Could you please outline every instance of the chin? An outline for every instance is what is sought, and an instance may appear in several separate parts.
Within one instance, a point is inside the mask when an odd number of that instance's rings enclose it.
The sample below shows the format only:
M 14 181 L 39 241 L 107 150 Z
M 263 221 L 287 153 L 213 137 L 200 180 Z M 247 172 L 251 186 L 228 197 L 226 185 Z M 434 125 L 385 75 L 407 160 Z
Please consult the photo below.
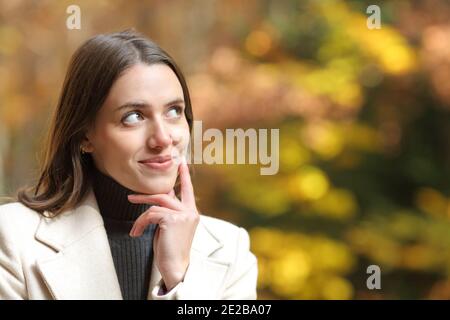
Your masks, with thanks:
M 154 178 L 156 179 L 152 179 L 151 183 L 143 183 L 137 191 L 146 194 L 165 194 L 169 192 L 174 188 L 175 182 L 168 178 L 160 179 Z

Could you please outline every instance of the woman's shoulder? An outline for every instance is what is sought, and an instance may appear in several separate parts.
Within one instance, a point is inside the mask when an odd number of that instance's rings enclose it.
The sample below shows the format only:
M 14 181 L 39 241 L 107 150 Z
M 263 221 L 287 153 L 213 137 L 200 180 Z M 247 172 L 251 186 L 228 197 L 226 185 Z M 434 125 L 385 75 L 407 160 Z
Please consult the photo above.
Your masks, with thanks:
M 211 234 L 222 243 L 228 243 L 232 242 L 235 243 L 236 241 L 240 242 L 244 241 L 248 245 L 249 240 L 249 236 L 247 230 L 231 222 L 226 221 L 221 219 L 201 214 L 200 217 L 200 221 Z
M 203 214 L 200 214 L 200 221 L 211 231 L 215 231 L 215 233 L 226 233 L 231 231 L 235 231 L 236 232 L 237 230 L 241 228 L 235 224 L 231 222 L 226 221 L 219 218 L 214 217 Z
M 19 202 L 12 202 L 0 205 L 0 237 L 4 240 L 8 240 L 8 238 L 18 238 L 22 235 L 27 232 L 34 232 L 39 224 L 41 215 L 37 212 L 27 207 L 23 204 Z
M 39 213 L 29 208 L 22 203 L 17 201 L 15 202 L 11 202 L 0 205 L 0 219 L 20 219 L 24 217 L 32 217 L 39 218 Z

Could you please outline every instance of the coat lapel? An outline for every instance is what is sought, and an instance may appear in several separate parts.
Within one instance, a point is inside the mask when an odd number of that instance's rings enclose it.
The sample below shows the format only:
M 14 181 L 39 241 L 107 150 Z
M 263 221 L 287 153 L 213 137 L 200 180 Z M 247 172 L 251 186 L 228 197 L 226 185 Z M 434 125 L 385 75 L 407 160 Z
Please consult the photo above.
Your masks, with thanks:
M 94 194 L 90 191 L 80 205 L 74 209 L 65 212 L 55 218 L 42 218 L 35 236 L 38 240 L 53 248 L 56 252 L 54 256 L 37 262 L 37 267 L 54 299 L 122 299 L 119 283 L 117 278 L 107 236 Z
M 202 297 L 193 295 L 185 298 L 212 299 L 217 298 L 215 296 L 218 292 L 230 264 L 228 261 L 222 261 L 210 256 L 223 247 L 223 243 L 218 239 L 214 235 L 206 226 L 201 218 L 195 233 L 192 244 L 190 258 L 190 275 L 195 275 L 189 280 L 195 282 L 195 291 L 206 296 Z M 154 260 L 153 262 L 149 288 L 152 289 L 162 278 Z M 148 299 L 152 299 L 151 290 L 149 290 Z
M 48 258 L 37 261 L 37 267 L 43 278 L 44 282 L 55 299 L 122 299 L 120 287 L 115 269 L 107 236 L 94 192 L 90 188 L 85 198 L 75 209 L 67 211 L 54 218 L 42 218 L 36 233 L 35 238 L 55 250 L 55 254 Z M 193 238 L 191 253 L 191 261 L 193 268 L 193 274 L 201 273 L 198 284 L 200 292 L 217 292 L 228 269 L 229 262 L 210 257 L 216 251 L 223 247 L 223 243 L 215 237 L 201 218 Z M 151 300 L 151 290 L 161 279 L 161 274 L 153 260 L 148 296 Z M 210 282 L 200 281 L 204 279 L 213 279 L 218 281 Z

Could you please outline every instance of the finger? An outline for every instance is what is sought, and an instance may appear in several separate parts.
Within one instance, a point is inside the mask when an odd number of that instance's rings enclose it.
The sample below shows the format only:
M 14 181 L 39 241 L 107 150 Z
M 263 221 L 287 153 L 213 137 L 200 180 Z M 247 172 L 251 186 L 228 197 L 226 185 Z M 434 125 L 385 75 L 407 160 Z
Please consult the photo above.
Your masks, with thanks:
M 148 210 L 140 216 L 138 218 L 135 222 L 131 231 L 130 232 L 130 236 L 135 237 L 141 236 L 147 227 L 151 224 L 159 224 L 169 215 L 173 215 L 176 211 L 165 208 L 159 207 L 153 207 Z
M 130 232 L 130 236 L 133 237 L 137 237 L 141 236 L 147 227 L 151 224 L 156 224 L 160 222 L 164 217 L 164 213 L 160 212 L 149 212 L 147 213 L 142 215 L 134 224 L 131 231 Z M 146 216 L 142 218 L 141 219 L 142 216 Z
M 171 209 L 176 210 L 183 210 L 183 206 L 181 202 L 177 199 L 172 197 L 167 194 L 144 195 L 138 194 L 140 195 L 135 195 L 133 194 L 128 196 L 128 200 L 133 203 L 143 203 L 154 204 Z
M 160 229 L 158 225 L 155 230 L 155 234 L 153 240 L 153 252 L 156 253 L 157 251 L 157 246 L 159 239 L 159 237 Z
M 181 202 L 191 208 L 195 208 L 195 199 L 193 187 L 186 159 L 184 156 L 183 159 L 179 167 L 181 187 Z

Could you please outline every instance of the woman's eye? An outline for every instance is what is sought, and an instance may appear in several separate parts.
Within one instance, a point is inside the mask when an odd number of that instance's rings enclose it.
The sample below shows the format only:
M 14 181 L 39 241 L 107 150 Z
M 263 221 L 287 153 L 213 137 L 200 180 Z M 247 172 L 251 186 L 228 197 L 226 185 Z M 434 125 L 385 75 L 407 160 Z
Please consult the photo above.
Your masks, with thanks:
M 128 124 L 133 124 L 139 122 L 143 117 L 140 112 L 134 111 L 132 111 L 124 116 L 122 119 L 122 122 Z M 183 108 L 179 106 L 172 106 L 174 107 L 170 107 L 169 111 L 167 113 L 167 117 L 170 118 L 176 118 L 180 117 L 183 111 Z
M 129 113 L 123 117 L 122 122 L 129 123 L 131 123 L 132 124 L 137 122 L 139 120 L 136 118 L 140 117 L 142 118 L 141 114 L 137 112 L 131 112 Z
M 170 119 L 170 117 L 175 117 L 175 118 L 180 116 L 182 112 L 183 108 L 179 106 L 175 106 L 170 108 L 168 114 Z

